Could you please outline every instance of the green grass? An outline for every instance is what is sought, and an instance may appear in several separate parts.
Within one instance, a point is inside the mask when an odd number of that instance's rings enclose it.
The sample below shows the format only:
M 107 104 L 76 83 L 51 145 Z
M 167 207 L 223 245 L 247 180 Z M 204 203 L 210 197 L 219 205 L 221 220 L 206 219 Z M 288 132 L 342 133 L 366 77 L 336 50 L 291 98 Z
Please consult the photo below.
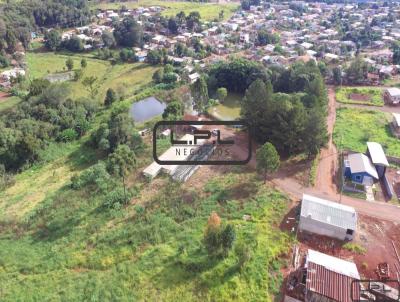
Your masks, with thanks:
M 392 135 L 389 124 L 390 116 L 388 114 L 377 111 L 352 108 L 338 108 L 337 113 L 336 122 L 333 136 L 335 144 L 338 148 L 342 148 L 360 152 L 365 152 L 367 147 L 366 142 L 370 141 L 380 143 L 384 149 L 387 155 L 400 157 L 400 141 Z
M 224 10 L 224 21 L 230 18 L 239 6 L 239 4 L 233 3 L 226 4 L 206 3 L 202 3 L 190 2 L 149 0 L 137 0 L 139 1 L 123 2 L 116 2 L 102 3 L 95 5 L 96 8 L 103 9 L 119 9 L 123 4 L 127 7 L 132 9 L 137 7 L 160 6 L 165 8 L 162 12 L 162 16 L 174 16 L 181 11 L 185 12 L 186 15 L 193 11 L 198 11 L 202 19 L 206 21 L 211 21 L 218 18 L 220 10 Z
M 383 106 L 384 102 L 382 94 L 382 90 L 380 88 L 368 87 L 342 87 L 336 89 L 336 97 L 337 101 L 341 103 L 352 104 L 366 105 L 377 106 Z M 368 97 L 364 100 L 357 100 L 351 97 L 351 94 L 357 94 Z
M 218 120 L 234 120 L 240 117 L 241 106 L 240 104 L 242 97 L 241 95 L 232 93 L 229 93 L 225 100 L 221 103 L 215 106 L 211 107 L 208 111 L 208 113 Z
M 47 52 L 43 53 L 27 53 L 28 71 L 29 79 L 40 78 L 52 73 L 63 72 L 66 70 L 65 61 L 70 57 L 74 60 L 74 69 L 80 69 L 81 58 L 85 57 L 87 61 L 87 66 L 84 70 L 84 74 L 82 79 L 92 75 L 98 77 L 97 84 L 99 91 L 96 97 L 102 103 L 107 89 L 111 88 L 128 96 L 133 95 L 135 91 L 143 85 L 151 82 L 153 73 L 157 68 L 143 63 L 125 64 L 121 64 L 111 65 L 110 62 L 91 58 L 86 55 L 81 55 L 77 54 L 69 56 L 68 55 Z M 89 93 L 80 80 L 79 82 L 70 81 L 71 94 L 72 98 L 89 97 Z
M 21 100 L 20 98 L 15 96 L 12 96 L 5 99 L 0 99 L 0 113 L 1 113 L 11 108 L 16 106 Z
M 103 196 L 90 190 L 74 191 L 64 186 L 45 198 L 32 209 L 20 217 L 11 219 L 3 207 L 0 211 L 1 226 L 6 226 L 0 229 L 0 280 L 2 301 L 112 301 L 272 301 L 274 295 L 278 294 L 282 281 L 281 268 L 286 265 L 282 255 L 288 253 L 292 239 L 276 227 L 287 209 L 288 201 L 281 194 L 263 185 L 254 174 L 225 174 L 224 176 L 211 178 L 203 190 L 197 190 L 165 180 L 164 185 L 157 185 L 157 191 L 147 203 L 141 206 L 130 205 L 119 211 L 113 211 L 102 207 Z M 233 223 L 237 234 L 236 245 L 225 259 L 210 259 L 202 246 L 201 240 L 208 216 L 214 210 L 221 216 L 223 223 Z M 249 259 L 240 270 L 237 254 L 239 243 L 249 248 Z M 251 221 L 242 220 L 244 213 L 253 216 Z M 222 193 L 228 200 L 222 203 L 218 201 Z M 40 170 L 33 180 L 41 175 Z

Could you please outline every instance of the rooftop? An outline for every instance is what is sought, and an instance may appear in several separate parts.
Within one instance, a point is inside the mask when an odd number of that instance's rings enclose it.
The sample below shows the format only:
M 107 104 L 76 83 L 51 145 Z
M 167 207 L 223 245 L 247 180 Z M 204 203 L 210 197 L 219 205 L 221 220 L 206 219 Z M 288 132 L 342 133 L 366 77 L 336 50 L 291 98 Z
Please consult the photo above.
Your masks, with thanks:
M 385 166 L 389 166 L 389 164 L 382 147 L 379 143 L 373 142 L 367 142 L 367 147 L 373 164 L 381 165 Z
M 355 209 L 351 207 L 319 198 L 311 195 L 303 194 L 301 209 L 301 217 L 307 217 L 311 216 L 311 219 L 315 220 L 332 225 L 347 229 L 355 230 L 357 223 L 357 215 Z
M 399 97 L 400 95 L 400 89 L 395 87 L 391 88 L 387 88 L 386 90 L 389 94 L 390 96 L 395 97 Z
M 378 179 L 378 175 L 376 169 L 373 165 L 370 159 L 365 155 L 361 153 L 354 153 L 356 154 L 352 154 L 348 155 L 348 160 L 351 173 L 361 173 L 365 172 L 366 173 L 377 179 Z

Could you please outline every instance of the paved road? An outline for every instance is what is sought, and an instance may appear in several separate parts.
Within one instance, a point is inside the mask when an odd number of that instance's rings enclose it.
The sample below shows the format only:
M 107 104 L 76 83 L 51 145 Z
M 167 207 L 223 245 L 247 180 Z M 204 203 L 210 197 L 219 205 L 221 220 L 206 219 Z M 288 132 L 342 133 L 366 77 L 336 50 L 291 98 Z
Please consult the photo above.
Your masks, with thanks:
M 329 137 L 329 141 L 327 147 L 322 149 L 320 155 L 320 162 L 317 171 L 316 183 L 314 187 L 305 187 L 300 184 L 294 179 L 284 173 L 275 173 L 272 183 L 279 189 L 287 193 L 297 199 L 301 199 L 304 192 L 310 194 L 333 201 L 348 205 L 354 207 L 358 213 L 384 220 L 400 222 L 400 206 L 396 206 L 391 204 L 380 202 L 372 202 L 342 195 L 337 191 L 337 187 L 335 183 L 337 169 L 338 165 L 337 154 L 337 150 L 333 142 L 332 137 L 336 116 L 336 104 L 334 88 L 329 86 L 328 91 L 329 102 L 327 122 L 327 126 Z M 383 111 L 390 112 L 395 107 L 378 107 L 364 106 L 370 109 L 375 108 Z M 400 111 L 400 108 L 395 108 Z

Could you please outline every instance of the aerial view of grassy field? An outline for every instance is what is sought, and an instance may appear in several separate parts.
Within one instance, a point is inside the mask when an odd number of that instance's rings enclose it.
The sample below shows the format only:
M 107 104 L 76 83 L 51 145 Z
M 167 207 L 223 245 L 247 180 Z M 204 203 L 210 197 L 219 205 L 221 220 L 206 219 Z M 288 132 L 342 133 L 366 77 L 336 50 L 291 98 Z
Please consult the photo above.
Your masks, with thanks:
M 379 106 L 384 106 L 383 96 L 383 92 L 381 88 L 369 87 L 340 87 L 336 89 L 336 98 L 338 102 L 343 103 L 364 105 Z
M 362 109 L 350 108 L 339 108 L 337 111 L 337 118 L 334 131 L 334 140 L 337 147 L 361 152 L 365 152 L 366 148 L 366 142 L 370 141 L 380 143 L 383 147 L 388 155 L 400 157 L 400 147 L 399 140 L 392 135 L 389 125 L 390 115 L 382 112 Z
M 114 2 L 100 3 L 95 5 L 96 8 L 103 9 L 118 9 L 122 6 L 129 8 L 136 8 L 141 6 L 145 7 L 152 6 L 160 6 L 165 8 L 161 15 L 168 16 L 174 16 L 182 11 L 188 14 L 193 11 L 198 11 L 202 19 L 207 21 L 211 21 L 215 19 L 218 19 L 220 11 L 223 10 L 224 12 L 224 20 L 229 19 L 239 6 L 239 3 L 228 3 L 224 4 L 206 3 L 175 1 L 146 0 L 137 0 L 139 1 L 118 2 Z
M 98 89 L 97 99 L 103 100 L 107 88 L 111 88 L 122 91 L 124 95 L 129 96 L 133 95 L 134 91 L 142 85 L 149 83 L 156 68 L 143 63 L 125 64 L 119 64 L 113 65 L 108 61 L 94 59 L 87 55 L 65 55 L 46 52 L 47 53 L 27 53 L 27 61 L 29 70 L 28 75 L 30 79 L 40 78 L 50 74 L 66 72 L 66 60 L 72 57 L 74 64 L 74 70 L 82 68 L 80 66 L 82 58 L 87 59 L 87 66 L 83 71 L 82 79 L 78 81 L 69 81 L 68 83 L 71 88 L 72 97 L 76 98 L 90 96 L 86 88 L 82 83 L 83 78 L 93 75 L 97 77 L 96 85 Z

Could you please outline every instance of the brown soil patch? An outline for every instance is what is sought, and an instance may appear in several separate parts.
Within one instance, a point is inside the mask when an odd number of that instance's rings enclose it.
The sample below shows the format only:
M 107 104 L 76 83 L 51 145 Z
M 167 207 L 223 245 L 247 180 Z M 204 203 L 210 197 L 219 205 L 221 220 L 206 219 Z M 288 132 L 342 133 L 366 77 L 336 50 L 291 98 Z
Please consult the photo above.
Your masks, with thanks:
M 365 94 L 356 93 L 352 93 L 348 95 L 351 100 L 363 102 L 368 101 L 372 98 L 369 95 Z
M 352 242 L 367 249 L 365 254 L 358 254 L 347 250 L 343 248 L 345 242 L 327 237 L 303 232 L 298 232 L 298 237 L 301 254 L 305 254 L 308 248 L 343 259 L 355 262 L 362 278 L 377 278 L 376 270 L 378 263 L 387 262 L 390 268 L 391 276 L 396 280 L 396 270 L 395 263 L 400 268 L 400 264 L 397 260 L 392 244 L 392 239 L 399 253 L 400 251 L 400 223 L 391 222 L 360 215 L 359 218 L 356 236 Z
M 8 97 L 12 96 L 8 93 L 4 92 L 2 92 L 0 90 L 0 102 L 2 101 L 6 101 Z

